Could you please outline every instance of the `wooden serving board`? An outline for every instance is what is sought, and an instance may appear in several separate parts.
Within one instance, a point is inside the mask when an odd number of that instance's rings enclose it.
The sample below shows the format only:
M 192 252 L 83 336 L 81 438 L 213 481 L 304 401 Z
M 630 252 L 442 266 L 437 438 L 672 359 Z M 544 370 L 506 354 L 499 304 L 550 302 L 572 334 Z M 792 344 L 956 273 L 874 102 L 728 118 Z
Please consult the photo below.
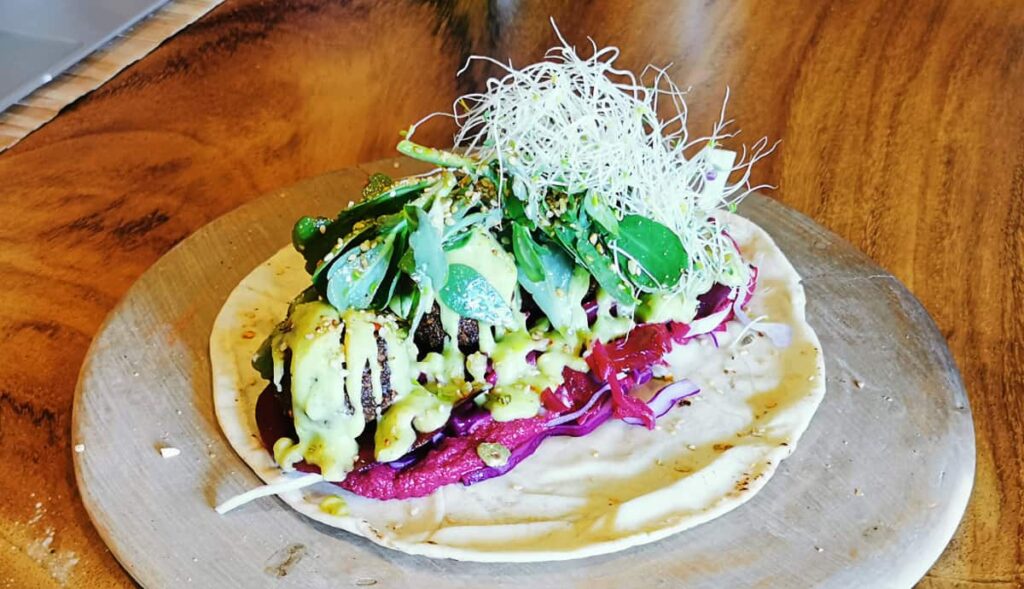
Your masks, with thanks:
M 82 369 L 74 407 L 75 470 L 82 498 L 101 536 L 130 574 L 145 587 L 510 587 L 584 587 L 588 589 L 632 587 L 910 587 L 926 572 L 948 543 L 968 503 L 975 467 L 974 431 L 964 387 L 942 336 L 920 303 L 894 278 L 836 236 L 796 212 L 760 195 L 745 200 L 739 212 L 766 228 L 805 279 L 808 318 L 824 345 L 828 394 L 793 456 L 784 462 L 766 488 L 746 504 L 720 518 L 666 540 L 606 556 L 568 562 L 503 565 L 434 560 L 397 553 L 304 518 L 273 498 L 222 518 L 212 510 L 217 502 L 261 483 L 223 439 L 213 413 L 208 343 L 212 323 L 227 295 L 246 274 L 287 242 L 293 220 L 303 214 L 333 214 L 350 196 L 358 194 L 369 172 L 382 171 L 397 176 L 423 170 L 409 161 L 389 160 L 316 178 L 255 200 L 206 226 L 163 257 L 134 285 L 97 334 Z M 164 459 L 158 449 L 167 446 L 181 449 L 178 456 Z

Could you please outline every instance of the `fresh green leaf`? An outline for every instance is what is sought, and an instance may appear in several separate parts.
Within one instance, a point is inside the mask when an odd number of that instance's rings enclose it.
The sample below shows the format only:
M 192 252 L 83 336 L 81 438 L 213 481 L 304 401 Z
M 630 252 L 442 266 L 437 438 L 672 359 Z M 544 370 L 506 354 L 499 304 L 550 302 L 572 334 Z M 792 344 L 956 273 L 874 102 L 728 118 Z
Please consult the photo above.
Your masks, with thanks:
M 440 289 L 446 281 L 448 272 L 448 266 L 443 247 L 441 231 L 432 223 L 428 214 L 421 207 L 407 207 L 406 212 L 410 217 L 414 217 L 416 226 L 409 236 L 410 249 L 413 253 L 415 265 L 413 275 L 418 277 L 420 281 L 429 280 L 431 286 L 436 290 Z
M 296 306 L 306 303 L 318 300 L 319 296 L 319 292 L 313 286 L 309 286 L 301 292 L 289 302 L 289 305 L 287 315 L 289 316 L 293 313 Z
M 445 237 L 444 247 L 445 251 L 449 251 L 461 248 L 468 242 L 472 235 L 472 232 L 467 230 L 449 237 Z
M 422 319 L 434 304 L 434 298 L 428 288 L 422 284 L 418 284 L 412 294 L 411 310 L 409 319 L 409 333 L 415 333 Z
M 513 234 L 512 238 L 513 250 L 518 268 L 533 282 L 540 282 L 544 280 L 545 268 L 540 255 L 540 246 L 533 240 L 528 229 L 519 223 L 512 223 Z
M 340 255 L 358 246 L 362 247 L 362 242 L 381 242 L 407 230 L 408 220 L 403 211 L 379 217 L 364 230 L 354 236 L 347 241 L 339 243 L 331 252 L 329 261 L 317 267 L 312 275 L 313 283 L 319 288 L 325 288 L 325 277 L 330 268 Z
M 576 251 L 580 262 L 584 265 L 601 287 L 621 303 L 632 306 L 637 302 L 632 291 L 615 270 L 611 259 L 597 250 L 595 246 L 586 239 L 581 237 L 576 242 Z
M 528 218 L 522 201 L 516 197 L 503 199 L 503 205 L 505 212 L 505 216 L 512 221 L 526 226 L 531 229 L 536 225 Z
M 562 223 L 558 223 L 550 226 L 550 233 L 565 250 L 574 257 L 578 258 L 575 245 L 578 238 L 583 237 L 577 231 Z
M 457 239 L 461 245 L 468 234 L 465 230 L 471 228 L 475 228 L 483 230 L 489 229 L 497 225 L 501 220 L 501 209 L 492 209 L 486 212 L 476 212 L 468 214 L 457 220 L 450 226 L 446 225 L 444 232 L 444 245 L 447 250 L 457 249 L 454 243 Z
M 390 257 L 388 265 L 387 271 L 377 291 L 371 304 L 371 308 L 378 309 L 382 309 L 386 308 L 395 292 L 401 272 L 399 268 L 399 261 L 410 248 L 407 231 L 402 231 L 397 232 L 393 242 L 394 250 Z
M 447 283 L 438 293 L 442 302 L 458 315 L 485 323 L 509 327 L 513 325 L 513 312 L 500 293 L 476 270 L 463 264 L 450 264 Z
M 618 236 L 619 232 L 618 221 L 611 209 L 604 203 L 596 193 L 589 192 L 582 197 L 584 209 L 590 217 L 608 233 L 612 236 Z
M 689 263 L 687 254 L 678 236 L 666 226 L 640 215 L 626 215 L 619 223 L 619 238 L 612 245 L 626 255 L 620 257 L 621 270 L 640 288 L 649 291 L 670 288 L 677 284 Z M 637 263 L 631 267 L 628 261 L 629 257 Z
M 326 225 L 323 232 L 318 231 L 303 243 L 304 247 L 301 252 L 306 261 L 305 270 L 311 274 L 317 273 L 318 266 L 327 266 L 321 261 L 331 252 L 336 258 L 352 240 L 346 241 L 357 222 L 395 213 L 427 187 L 438 181 L 438 177 L 428 177 L 403 180 L 394 184 L 385 192 L 375 197 L 364 200 L 340 212 L 336 219 Z M 339 240 L 343 245 L 339 248 Z
M 259 373 L 262 378 L 269 381 L 273 381 L 273 371 L 272 342 L 273 337 L 276 332 L 276 330 L 265 338 L 252 358 L 251 363 L 252 367 Z
M 418 289 L 416 283 L 412 281 L 410 277 L 406 276 L 400 276 L 396 281 L 396 289 L 388 304 L 388 308 L 396 315 L 402 318 L 408 319 L 411 315 L 414 309 L 415 303 L 415 297 L 418 296 Z
M 380 235 L 378 225 L 368 225 L 365 229 L 349 235 L 347 240 L 339 240 L 329 253 L 324 256 L 325 262 L 316 266 L 311 274 L 311 279 L 314 285 L 325 292 L 326 284 L 326 276 L 332 266 L 343 254 L 360 245 L 362 242 L 371 240 Z
M 572 276 L 575 265 L 573 259 L 554 244 L 546 245 L 534 244 L 538 251 L 538 260 L 542 267 L 541 279 L 536 280 L 529 276 L 522 265 L 518 265 L 518 281 L 524 290 L 530 294 L 537 305 L 555 328 L 560 330 L 570 325 L 573 310 L 568 298 Z
M 361 248 L 355 248 L 343 254 L 327 273 L 327 299 L 336 309 L 364 309 L 369 308 L 379 287 L 387 274 L 394 247 L 394 236 L 390 236 L 364 252 Z
M 415 273 L 416 269 L 413 250 L 411 248 L 406 250 L 399 260 L 398 265 L 400 270 L 411 277 Z

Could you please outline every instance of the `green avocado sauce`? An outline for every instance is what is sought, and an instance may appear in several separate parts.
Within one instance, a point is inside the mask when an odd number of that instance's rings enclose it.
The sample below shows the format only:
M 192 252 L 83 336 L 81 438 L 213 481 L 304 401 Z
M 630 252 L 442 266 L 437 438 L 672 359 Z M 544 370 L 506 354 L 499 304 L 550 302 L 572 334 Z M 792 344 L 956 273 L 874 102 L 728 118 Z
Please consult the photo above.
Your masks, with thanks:
M 635 308 L 625 308 L 620 302 L 613 316 L 614 298 L 602 289 L 597 290 L 598 317 L 590 327 L 582 303 L 591 282 L 585 269 L 574 271 L 568 291 L 563 294 L 569 323 L 557 331 L 542 317 L 529 331 L 520 309 L 515 260 L 489 232 L 476 230 L 458 247 L 444 253 L 449 264 L 463 264 L 474 269 L 489 282 L 514 311 L 512 328 L 479 322 L 479 351 L 465 356 L 458 348 L 459 315 L 439 301 L 441 323 L 447 337 L 443 350 L 417 361 L 417 347 L 392 316 L 353 310 L 340 312 L 326 302 L 301 297 L 291 306 L 288 318 L 269 339 L 273 382 L 280 387 L 285 370 L 289 371 L 294 422 L 298 440 L 283 438 L 274 443 L 274 459 L 287 471 L 301 460 L 319 466 L 326 480 L 339 481 L 351 470 L 358 453 L 356 438 L 364 431 L 366 418 L 363 405 L 364 372 L 368 370 L 377 428 L 374 437 L 376 460 L 383 462 L 399 459 L 413 447 L 419 433 L 428 433 L 445 426 L 455 403 L 476 391 L 484 391 L 477 399 L 499 422 L 534 417 L 541 411 L 540 393 L 561 384 L 563 369 L 588 370 L 582 352 L 594 341 L 608 342 L 626 334 L 639 322 L 691 321 L 697 309 L 697 298 L 674 294 L 644 294 Z M 378 337 L 386 343 L 387 375 L 379 361 Z M 487 460 L 498 461 L 496 447 L 478 449 Z M 489 358 L 497 378 L 493 386 L 485 381 Z M 386 380 L 390 394 L 390 405 L 381 412 Z M 746 280 L 745 268 L 738 264 L 735 281 Z M 428 375 L 425 385 L 418 382 L 420 373 Z

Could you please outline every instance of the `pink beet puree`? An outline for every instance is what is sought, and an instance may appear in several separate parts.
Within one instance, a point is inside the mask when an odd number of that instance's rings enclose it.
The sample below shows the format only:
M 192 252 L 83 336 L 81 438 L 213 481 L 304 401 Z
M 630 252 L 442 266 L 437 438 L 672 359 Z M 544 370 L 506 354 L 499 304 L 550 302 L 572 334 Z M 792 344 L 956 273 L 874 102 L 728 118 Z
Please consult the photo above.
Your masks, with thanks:
M 628 336 L 605 344 L 595 343 L 587 360 L 591 373 L 584 373 L 565 368 L 562 386 L 543 391 L 541 400 L 548 413 L 544 416 L 505 422 L 496 422 L 488 415 L 474 417 L 467 434 L 449 426 L 444 437 L 432 447 L 427 445 L 422 456 L 402 468 L 373 461 L 372 432 L 360 437 L 360 451 L 352 472 L 338 485 L 360 496 L 378 499 L 403 499 L 425 496 L 443 486 L 463 481 L 465 476 L 488 467 L 477 454 L 477 446 L 482 443 L 501 443 L 512 451 L 547 430 L 546 422 L 559 415 L 579 410 L 605 382 L 612 388 L 612 406 L 615 416 L 638 418 L 649 428 L 655 424 L 649 406 L 628 394 L 634 383 L 630 376 L 620 382 L 617 375 L 623 371 L 636 374 L 660 362 L 672 346 L 671 341 L 684 344 L 691 339 L 688 325 L 670 322 L 663 324 L 646 324 L 635 327 Z M 287 402 L 274 396 L 273 386 L 268 386 L 257 402 L 256 419 L 264 444 L 271 453 L 274 441 L 281 437 L 296 438 Z M 735 303 L 729 296 L 734 290 L 717 284 L 713 289 L 700 297 L 699 319 Z M 753 268 L 752 274 L 743 303 L 748 301 L 756 285 L 757 271 Z M 435 431 L 419 435 L 416 446 L 433 443 Z M 318 468 L 303 461 L 295 465 L 296 471 L 319 472 Z M 599 403 L 577 421 L 582 425 L 602 407 Z M 726 321 L 732 318 L 732 313 L 712 331 L 724 330 Z
M 403 469 L 397 470 L 386 464 L 377 463 L 360 472 L 352 472 L 338 485 L 361 496 L 378 499 L 404 499 L 428 495 L 442 486 L 458 482 L 465 474 L 487 467 L 475 451 L 480 443 L 500 443 L 511 449 L 532 438 L 545 429 L 545 419 L 541 417 L 503 422 L 497 422 L 488 417 L 472 433 L 463 437 L 448 437 L 443 440 L 422 459 Z

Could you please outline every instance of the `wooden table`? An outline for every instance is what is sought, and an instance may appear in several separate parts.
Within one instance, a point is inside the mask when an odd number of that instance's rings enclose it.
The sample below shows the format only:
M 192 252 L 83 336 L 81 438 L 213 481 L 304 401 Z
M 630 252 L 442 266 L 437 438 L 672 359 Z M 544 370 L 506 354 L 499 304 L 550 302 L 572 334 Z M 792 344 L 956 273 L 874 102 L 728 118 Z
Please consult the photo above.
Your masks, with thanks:
M 978 473 L 971 505 L 957 535 L 921 587 L 1024 586 L 1024 329 L 1024 101 L 1024 3 L 1018 1 L 873 1 L 601 2 L 591 3 L 494 1 L 329 2 L 325 0 L 229 1 L 0 157 L 0 528 L 0 586 L 131 586 L 90 524 L 74 487 L 69 436 L 72 392 L 85 350 L 104 317 L 134 280 L 163 253 L 203 224 L 250 199 L 308 176 L 391 154 L 400 129 L 428 112 L 446 109 L 456 95 L 477 89 L 489 72 L 479 67 L 457 81 L 453 75 L 470 53 L 483 53 L 525 65 L 554 42 L 546 17 L 554 15 L 566 36 L 583 47 L 586 34 L 624 49 L 622 64 L 669 63 L 675 80 L 692 86 L 692 121 L 710 124 L 727 84 L 733 90 L 729 109 L 750 142 L 763 135 L 784 140 L 777 154 L 758 168 L 754 180 L 778 185 L 775 196 L 848 239 L 905 282 L 933 314 L 960 365 L 972 402 L 978 438 Z M 440 145 L 450 142 L 450 130 L 438 124 L 425 130 L 419 139 Z

